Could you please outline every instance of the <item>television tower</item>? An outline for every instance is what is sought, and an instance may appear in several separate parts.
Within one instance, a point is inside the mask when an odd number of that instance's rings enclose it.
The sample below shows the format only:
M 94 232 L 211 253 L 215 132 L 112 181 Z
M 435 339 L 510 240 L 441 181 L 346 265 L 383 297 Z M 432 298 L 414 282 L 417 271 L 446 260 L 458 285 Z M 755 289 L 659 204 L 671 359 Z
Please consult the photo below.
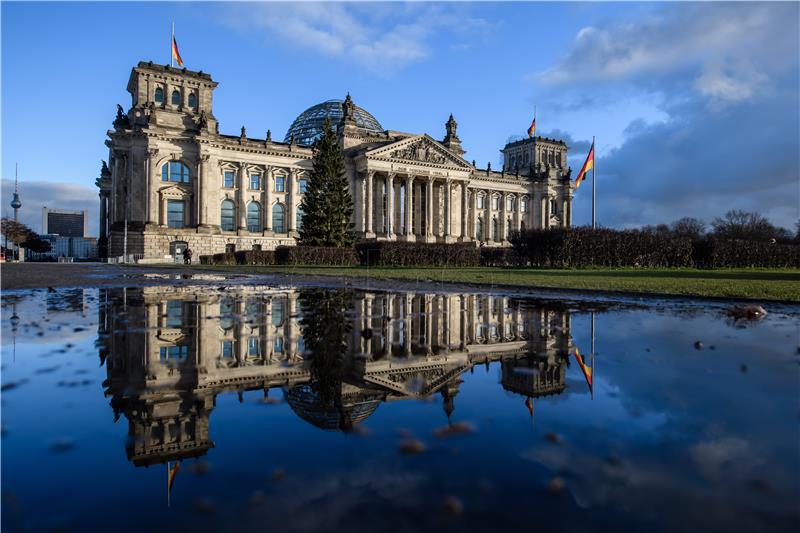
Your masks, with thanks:
M 19 197 L 18 186 L 18 163 L 15 166 L 15 191 L 10 205 L 14 210 L 14 221 L 18 223 L 18 210 L 23 206 Z

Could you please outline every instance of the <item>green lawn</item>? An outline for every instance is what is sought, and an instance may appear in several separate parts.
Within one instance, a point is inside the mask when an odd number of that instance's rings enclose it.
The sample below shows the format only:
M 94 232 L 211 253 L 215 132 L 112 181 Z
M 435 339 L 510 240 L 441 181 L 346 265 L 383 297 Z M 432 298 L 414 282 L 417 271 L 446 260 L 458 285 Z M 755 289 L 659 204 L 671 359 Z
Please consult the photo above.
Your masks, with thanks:
M 394 279 L 513 285 L 529 287 L 557 288 L 693 296 L 800 301 L 800 269 L 723 269 L 715 270 L 681 269 L 584 269 L 577 270 L 478 267 L 464 268 L 377 268 L 355 267 L 291 266 L 201 266 L 194 268 L 245 273 L 268 273 L 303 274 L 361 278 Z

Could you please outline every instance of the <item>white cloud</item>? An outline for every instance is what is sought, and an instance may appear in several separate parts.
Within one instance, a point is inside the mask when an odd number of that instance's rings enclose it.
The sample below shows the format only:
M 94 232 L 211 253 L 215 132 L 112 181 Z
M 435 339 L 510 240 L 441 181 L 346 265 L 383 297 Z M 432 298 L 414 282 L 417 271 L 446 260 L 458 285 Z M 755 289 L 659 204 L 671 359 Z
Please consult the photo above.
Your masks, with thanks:
M 463 6 L 413 3 L 407 4 L 356 4 L 301 2 L 297 3 L 268 3 L 238 6 L 228 12 L 227 23 L 243 31 L 268 31 L 271 36 L 280 38 L 282 43 L 299 47 L 328 56 L 350 61 L 374 73 L 384 76 L 391 76 L 412 64 L 430 57 L 434 53 L 430 40 L 438 33 L 471 35 L 471 41 L 485 33 L 490 24 L 482 19 L 471 18 L 464 11 Z

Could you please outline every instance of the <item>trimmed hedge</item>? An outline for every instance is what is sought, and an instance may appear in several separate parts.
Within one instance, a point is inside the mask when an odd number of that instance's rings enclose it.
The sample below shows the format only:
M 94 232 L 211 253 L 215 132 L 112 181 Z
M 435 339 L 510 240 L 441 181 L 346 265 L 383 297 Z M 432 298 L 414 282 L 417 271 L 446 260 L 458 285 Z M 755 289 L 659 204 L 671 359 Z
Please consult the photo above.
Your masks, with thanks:
M 693 256 L 695 266 L 702 268 L 744 268 L 753 267 L 776 268 L 800 268 L 800 244 L 783 244 L 760 241 L 730 240 L 716 239 L 712 237 L 695 242 Z
M 528 230 L 512 234 L 510 240 L 514 249 L 524 264 L 535 267 L 565 267 L 570 268 L 594 266 L 609 267 L 633 266 L 638 267 L 687 267 L 692 265 L 692 241 L 688 238 L 637 230 L 622 230 L 579 228 L 555 228 L 544 230 Z
M 354 266 L 359 264 L 359 257 L 354 248 L 348 247 L 298 246 L 278 246 L 275 251 L 276 260 L 278 265 L 320 265 L 343 266 Z
M 441 266 L 464 267 L 480 265 L 480 251 L 475 243 L 425 243 L 378 241 L 367 241 L 356 244 L 356 249 L 362 266 Z
M 232 253 L 223 253 L 211 255 L 205 255 L 200 257 L 200 264 L 221 265 L 272 265 L 276 264 L 275 257 L 275 252 L 271 250 L 266 250 L 262 251 L 239 251 Z
M 480 249 L 480 260 L 481 266 L 498 267 L 509 267 L 523 265 L 525 264 L 524 259 L 520 257 L 514 248 L 500 247 L 484 247 Z

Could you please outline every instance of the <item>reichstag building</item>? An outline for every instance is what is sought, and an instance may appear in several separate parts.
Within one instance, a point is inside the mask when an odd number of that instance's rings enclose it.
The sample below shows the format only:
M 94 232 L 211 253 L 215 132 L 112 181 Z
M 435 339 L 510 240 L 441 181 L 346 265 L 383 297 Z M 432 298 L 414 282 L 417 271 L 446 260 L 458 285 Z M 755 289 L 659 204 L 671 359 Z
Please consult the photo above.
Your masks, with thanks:
M 243 126 L 239 135 L 222 135 L 213 111 L 214 90 L 218 85 L 208 73 L 141 62 L 132 70 L 127 88 L 133 103 L 127 112 L 120 106 L 108 137 L 109 159 L 96 183 L 100 190 L 100 244 L 107 246 L 109 257 L 132 253 L 146 260 L 162 260 L 191 248 L 196 256 L 227 251 L 268 249 L 295 244 L 303 217 L 301 202 L 312 167 L 312 143 L 320 136 L 326 116 L 335 126 L 343 149 L 355 208 L 353 222 L 359 238 L 421 242 L 474 242 L 492 246 L 507 245 L 509 233 L 517 229 L 570 226 L 573 187 L 567 162 L 566 143 L 537 136 L 505 144 L 502 169 L 480 168 L 466 160 L 453 116 L 448 118 L 442 140 L 426 135 L 386 130 L 374 116 L 354 103 L 348 94 L 344 100 L 330 100 L 310 107 L 295 119 L 282 142 L 273 139 L 269 130 L 263 138 L 250 137 Z

